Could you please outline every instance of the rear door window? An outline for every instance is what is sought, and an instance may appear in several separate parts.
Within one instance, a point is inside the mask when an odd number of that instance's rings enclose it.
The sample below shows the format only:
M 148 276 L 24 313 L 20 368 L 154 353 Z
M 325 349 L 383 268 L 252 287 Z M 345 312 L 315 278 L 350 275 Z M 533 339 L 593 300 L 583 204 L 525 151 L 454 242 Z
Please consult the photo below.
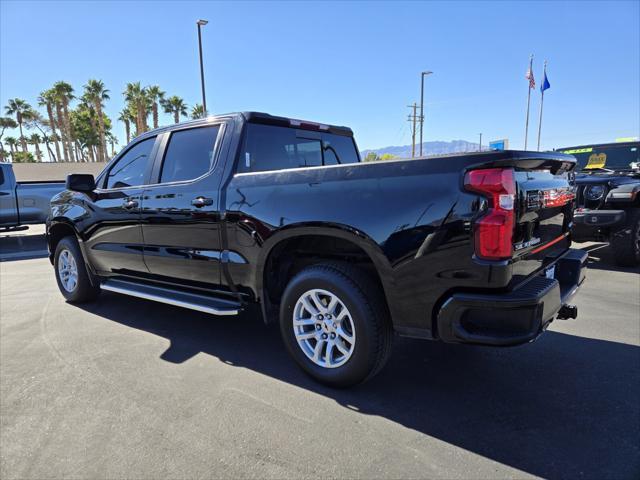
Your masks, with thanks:
M 213 165 L 216 140 L 221 126 L 214 126 L 202 127 L 178 131 L 172 133 L 167 146 L 160 176 L 160 183 L 183 181 L 195 179 L 207 173 Z
M 351 137 L 321 132 L 309 131 L 292 128 L 269 125 L 255 124 L 247 124 L 240 161 L 238 165 L 238 172 L 253 172 L 350 163 L 357 163 L 359 159 L 355 145 Z
M 110 169 L 107 175 L 106 182 L 106 188 L 120 188 L 143 185 L 145 172 L 149 163 L 151 152 L 152 152 L 156 137 L 151 137 L 136 144 L 127 151 Z

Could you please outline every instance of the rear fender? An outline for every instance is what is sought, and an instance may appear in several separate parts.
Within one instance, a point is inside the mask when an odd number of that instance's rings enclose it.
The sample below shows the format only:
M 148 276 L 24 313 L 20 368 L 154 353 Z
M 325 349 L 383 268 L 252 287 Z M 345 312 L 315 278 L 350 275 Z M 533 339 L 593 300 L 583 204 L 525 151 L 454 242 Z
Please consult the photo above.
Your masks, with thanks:
M 320 226 L 310 225 L 292 225 L 280 230 L 266 240 L 259 256 L 254 280 L 256 287 L 256 292 L 259 292 L 262 311 L 266 322 L 268 318 L 266 308 L 266 292 L 264 282 L 265 268 L 272 252 L 283 241 L 305 236 L 324 236 L 342 239 L 350 242 L 362 249 L 372 262 L 381 282 L 387 304 L 393 317 L 393 302 L 391 301 L 393 280 L 393 273 L 390 263 L 373 239 L 361 232 L 345 225 Z

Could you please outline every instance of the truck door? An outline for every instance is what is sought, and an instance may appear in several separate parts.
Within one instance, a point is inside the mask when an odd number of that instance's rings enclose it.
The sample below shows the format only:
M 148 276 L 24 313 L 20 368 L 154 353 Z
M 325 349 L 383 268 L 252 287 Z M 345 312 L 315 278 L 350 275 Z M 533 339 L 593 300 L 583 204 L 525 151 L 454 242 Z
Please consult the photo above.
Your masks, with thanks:
M 18 213 L 16 199 L 15 180 L 11 165 L 7 164 L 4 165 L 0 165 L 0 226 L 6 227 L 13 226 L 18 224 Z
M 143 259 L 143 241 L 140 220 L 140 212 L 144 185 L 150 174 L 153 157 L 157 148 L 156 144 L 157 136 L 145 138 L 134 144 L 118 158 L 99 182 L 98 187 L 92 196 L 87 198 L 90 203 L 86 206 L 91 212 L 89 219 L 90 224 L 83 227 L 84 242 L 92 264 L 98 271 L 107 273 L 138 276 L 149 274 Z
M 154 183 L 145 188 L 141 214 L 142 220 L 142 231 L 145 243 L 144 258 L 151 274 L 158 280 L 198 288 L 216 289 L 221 283 L 221 246 L 219 200 L 218 195 L 221 179 L 222 166 L 216 164 L 219 153 L 224 124 L 209 124 L 202 126 L 191 126 L 164 134 L 151 178 Z

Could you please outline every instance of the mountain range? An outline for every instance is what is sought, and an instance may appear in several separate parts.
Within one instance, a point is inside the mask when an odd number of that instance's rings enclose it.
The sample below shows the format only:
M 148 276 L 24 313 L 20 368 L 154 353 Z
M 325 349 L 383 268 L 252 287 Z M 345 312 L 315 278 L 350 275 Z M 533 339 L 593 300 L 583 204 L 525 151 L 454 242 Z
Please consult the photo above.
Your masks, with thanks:
M 468 152 L 478 151 L 480 144 L 464 141 L 466 140 L 454 140 L 450 141 L 432 141 L 423 143 L 423 155 L 437 155 Z M 412 145 L 406 145 L 402 146 L 389 146 L 376 149 L 368 149 L 361 152 L 362 159 L 369 153 L 373 152 L 380 156 L 384 154 L 391 154 L 397 157 L 404 158 L 410 158 L 412 151 Z M 419 153 L 419 143 L 416 146 L 416 157 Z M 482 150 L 486 149 L 485 145 Z

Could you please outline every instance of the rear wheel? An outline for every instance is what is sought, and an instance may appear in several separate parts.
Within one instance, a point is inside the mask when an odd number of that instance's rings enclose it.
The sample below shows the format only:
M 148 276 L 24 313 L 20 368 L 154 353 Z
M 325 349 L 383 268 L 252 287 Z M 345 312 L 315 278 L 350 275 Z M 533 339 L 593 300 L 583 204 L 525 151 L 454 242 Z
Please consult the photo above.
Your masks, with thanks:
M 336 387 L 345 387 L 360 383 L 375 375 L 384 365 L 390 353 L 393 335 L 386 305 L 382 300 L 383 294 L 374 282 L 360 271 L 344 264 L 322 264 L 308 267 L 297 274 L 289 283 L 284 293 L 281 306 L 280 319 L 281 334 L 289 352 L 304 371 L 320 382 Z
M 98 295 L 100 291 L 96 281 L 92 283 L 77 241 L 73 236 L 68 236 L 59 241 L 56 247 L 54 259 L 54 267 L 58 286 L 60 291 L 67 301 L 74 303 L 78 303 L 87 302 L 95 299 Z
M 613 250 L 615 260 L 618 265 L 623 266 L 635 266 L 640 264 L 640 209 L 627 210 L 627 221 L 624 228 L 612 234 L 610 243 Z

